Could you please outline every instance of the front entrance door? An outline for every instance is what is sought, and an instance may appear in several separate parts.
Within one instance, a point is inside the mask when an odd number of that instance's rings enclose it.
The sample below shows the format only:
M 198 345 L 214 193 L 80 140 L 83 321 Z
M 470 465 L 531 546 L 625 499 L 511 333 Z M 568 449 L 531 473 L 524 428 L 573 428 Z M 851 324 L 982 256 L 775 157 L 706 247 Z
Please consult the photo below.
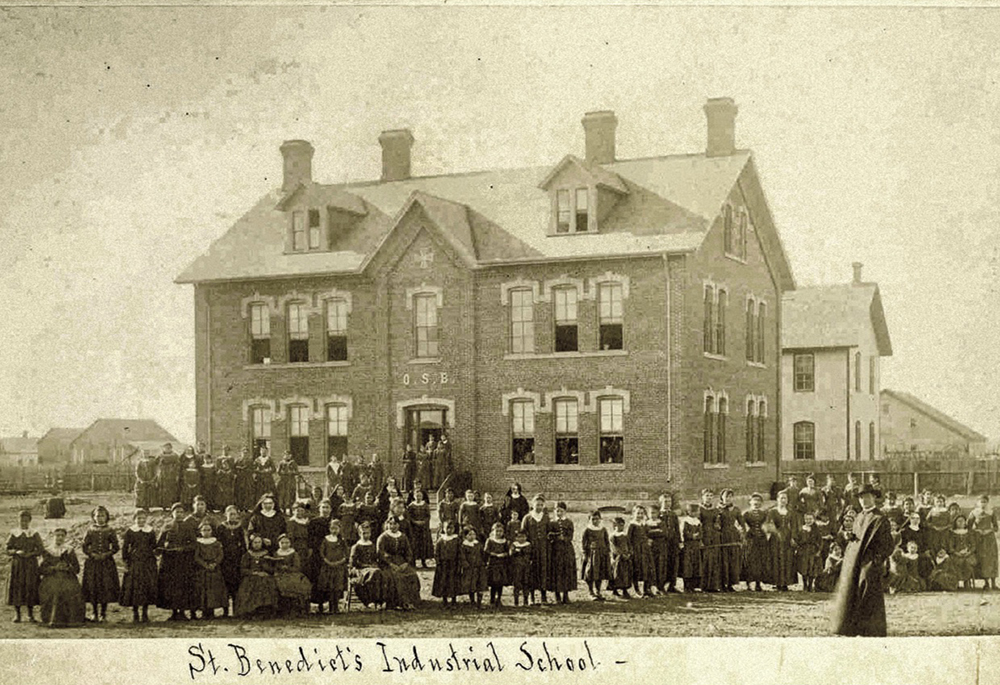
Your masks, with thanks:
M 447 408 L 438 406 L 427 406 L 407 409 L 404 439 L 416 452 L 420 446 L 425 445 L 432 437 L 436 443 L 440 440 L 447 424 Z

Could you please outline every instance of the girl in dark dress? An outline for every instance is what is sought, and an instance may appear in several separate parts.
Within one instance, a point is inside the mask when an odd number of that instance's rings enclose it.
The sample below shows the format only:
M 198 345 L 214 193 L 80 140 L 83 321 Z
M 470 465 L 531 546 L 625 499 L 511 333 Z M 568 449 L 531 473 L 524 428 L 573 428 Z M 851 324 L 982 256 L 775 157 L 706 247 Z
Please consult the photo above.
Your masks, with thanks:
M 721 565 L 721 589 L 728 592 L 732 592 L 741 579 L 741 565 L 743 552 L 742 541 L 744 528 L 741 511 L 733 505 L 734 491 L 726 487 L 720 494 L 720 502 L 719 513 L 721 528 L 720 542 L 722 546 L 720 551 Z
M 399 521 L 394 515 L 386 519 L 386 528 L 377 541 L 376 550 L 391 589 L 390 600 L 392 605 L 407 610 L 412 610 L 419 600 L 419 579 L 413 565 L 413 555 L 407 538 L 400 530 Z
M 451 488 L 447 488 L 444 493 L 444 497 L 438 504 L 438 514 L 439 524 L 442 530 L 445 522 L 452 521 L 456 523 L 456 532 L 458 529 L 458 511 L 460 503 L 455 500 L 454 492 Z
M 200 474 L 201 478 L 200 487 L 200 493 L 205 499 L 209 511 L 216 511 L 220 509 L 218 500 L 217 483 L 218 465 L 217 461 L 211 454 L 206 452 L 201 457 Z
M 291 540 L 291 546 L 298 554 L 302 563 L 302 570 L 308 576 L 307 570 L 312 566 L 312 548 L 309 543 L 309 533 L 308 529 L 310 521 L 307 515 L 306 503 L 302 501 L 297 501 L 292 508 L 294 515 L 286 520 L 286 533 Z
M 530 506 L 527 498 L 523 496 L 520 483 L 514 483 L 507 492 L 505 496 L 500 510 L 501 520 L 505 522 L 511 520 L 511 512 L 517 512 L 517 520 L 519 521 L 528 513 Z
M 475 499 L 475 494 L 473 490 L 467 490 L 465 494 L 465 499 L 459 507 L 458 516 L 459 530 L 464 531 L 470 527 L 477 531 L 477 538 L 480 533 L 481 529 L 480 508 Z
M 253 461 L 253 485 L 254 499 L 258 501 L 266 494 L 274 496 L 275 488 L 275 466 L 270 457 L 268 449 L 264 446 L 259 454 Z
M 215 608 L 226 608 L 228 604 L 228 594 L 222 569 L 224 550 L 221 542 L 214 536 L 211 522 L 206 519 L 201 522 L 197 542 L 194 553 L 195 571 L 194 582 L 198 609 L 202 611 L 202 619 L 213 619 Z
M 655 576 L 651 547 L 648 537 L 646 523 L 647 516 L 645 506 L 636 506 L 633 510 L 633 517 L 626 527 L 626 535 L 628 536 L 630 549 L 633 555 L 632 576 L 632 586 L 636 593 L 644 597 L 651 597 Z
M 497 609 L 502 606 L 502 595 L 504 586 L 510 584 L 509 558 L 509 551 L 504 525 L 496 521 L 492 528 L 491 533 L 484 546 L 484 550 L 487 580 L 490 590 L 490 605 Z
M 530 603 L 531 546 L 524 531 L 517 527 L 515 533 L 514 540 L 510 547 L 510 565 L 512 590 L 514 597 L 514 605 L 519 606 L 522 596 L 526 607 Z
M 122 546 L 122 558 L 126 567 L 122 582 L 122 591 L 119 603 L 124 607 L 132 607 L 133 622 L 149 622 L 148 613 L 148 606 L 157 602 L 157 584 L 156 535 L 152 527 L 147 523 L 148 515 L 144 509 L 138 509 L 134 514 L 134 525 L 125 531 Z
M 750 508 L 743 516 L 746 533 L 743 568 L 745 581 L 749 590 L 752 583 L 754 591 L 761 591 L 761 583 L 771 583 L 771 572 L 769 567 L 770 557 L 768 538 L 764 528 L 767 515 L 761 508 L 763 497 L 760 493 L 754 493 L 750 499 Z
M 480 507 L 480 522 L 481 530 L 479 531 L 481 539 L 484 539 L 490 535 L 494 524 L 501 521 L 499 510 L 493 502 L 492 495 L 488 492 L 483 494 L 483 503 Z
M 428 559 L 433 558 L 434 553 L 430 527 L 430 514 L 429 505 L 425 499 L 422 491 L 414 492 L 415 499 L 407 506 L 407 513 L 410 520 L 410 524 L 412 539 L 410 540 L 414 556 L 414 564 L 419 560 L 421 567 L 426 567 Z
M 82 588 L 84 600 L 92 604 L 94 613 L 93 620 L 102 622 L 106 621 L 107 606 L 108 602 L 117 602 L 120 596 L 120 584 L 114 556 L 119 550 L 119 543 L 115 532 L 108 524 L 110 518 L 107 509 L 99 505 L 92 512 L 93 523 L 85 535 L 82 545 L 82 551 L 87 556 L 84 564 Z
M 235 482 L 236 474 L 234 469 L 235 463 L 228 446 L 224 446 L 222 455 L 216 461 L 215 485 L 214 494 L 214 508 L 223 512 L 227 507 L 236 503 L 235 494 Z
M 989 496 L 981 495 L 978 500 L 976 506 L 970 513 L 968 520 L 970 530 L 974 532 L 977 539 L 976 554 L 976 577 L 984 580 L 984 588 L 996 589 L 996 579 L 1000 562 L 998 555 L 997 533 L 1000 528 L 996 514 L 989 507 Z
M 934 500 L 934 506 L 926 513 L 924 521 L 926 549 L 932 555 L 936 555 L 940 549 L 947 549 L 951 520 L 946 504 L 946 498 L 942 495 L 937 495 Z
M 973 588 L 976 565 L 975 550 L 976 542 L 967 527 L 966 517 L 960 514 L 954 520 L 950 534 L 947 551 L 955 566 L 957 578 L 965 590 Z
M 171 443 L 166 443 L 158 459 L 157 470 L 157 480 L 159 495 L 159 506 L 166 510 L 179 500 L 180 490 L 181 456 L 173 452 Z
M 348 499 L 339 506 L 337 514 L 341 522 L 341 531 L 347 545 L 352 546 L 358 539 L 358 534 L 356 521 L 357 513 L 357 508 L 356 503 L 352 500 Z
M 312 583 L 313 587 L 312 603 L 321 605 L 329 600 L 322 595 L 319 586 L 319 575 L 323 565 L 320 549 L 324 539 L 330 533 L 330 523 L 333 518 L 329 499 L 319 498 L 317 506 L 318 514 L 309 520 L 307 527 L 307 544 L 310 551 L 309 560 L 305 567 L 304 572 Z M 345 555 L 350 551 L 340 534 L 338 525 L 338 537 L 345 546 Z
M 680 528 L 678 514 L 674 510 L 674 496 L 668 492 L 659 496 L 660 513 L 665 539 L 665 549 L 666 557 L 665 562 L 660 562 L 665 574 L 666 592 L 676 592 L 676 582 L 679 569 L 679 558 Z
M 157 548 L 161 555 L 159 568 L 157 606 L 172 611 L 168 620 L 186 620 L 185 611 L 194 611 L 197 606 L 193 585 L 194 569 L 194 547 L 196 540 L 190 526 L 184 523 L 184 506 L 176 502 L 171 509 L 172 519 L 164 524 L 158 539 Z
M 193 447 L 188 447 L 182 456 L 181 461 L 181 486 L 180 501 L 188 508 L 192 508 L 195 497 L 202 495 L 201 488 L 200 459 L 195 453 Z
M 340 521 L 336 519 L 331 519 L 328 526 L 329 534 L 323 537 L 319 547 L 317 555 L 320 566 L 314 588 L 314 597 L 317 601 L 319 613 L 323 614 L 323 604 L 328 603 L 331 613 L 338 613 L 340 599 L 347 587 L 348 569 L 348 548 L 340 534 Z
M 8 592 L 7 599 L 8 605 L 15 607 L 15 623 L 21 622 L 21 607 L 27 607 L 29 621 L 35 622 L 33 607 L 39 603 L 39 559 L 44 549 L 40 535 L 30 528 L 31 516 L 30 511 L 22 510 L 19 514 L 19 527 L 12 531 L 6 543 L 6 549 L 11 558 L 11 569 L 8 581 Z
M 135 473 L 135 506 L 139 509 L 148 509 L 158 505 L 158 496 L 156 480 L 156 462 L 144 451 L 136 466 Z
M 247 531 L 247 536 L 256 535 L 261 537 L 268 552 L 272 554 L 277 548 L 278 537 L 286 532 L 286 523 L 284 515 L 276 509 L 276 503 L 274 497 L 270 495 L 263 495 L 257 505 L 249 520 Z
M 722 523 L 719 510 L 713 503 L 714 494 L 712 490 L 706 488 L 701 491 L 702 500 L 699 512 L 699 517 L 702 524 L 702 541 L 703 545 L 700 586 L 703 592 L 717 592 L 722 589 Z
M 481 606 L 482 595 L 488 585 L 482 547 L 478 541 L 475 529 L 471 527 L 466 527 L 464 539 L 459 549 L 459 585 L 460 593 L 469 595 L 469 605 Z
M 773 581 L 778 591 L 787 591 L 789 587 L 797 581 L 795 564 L 794 543 L 793 513 L 788 509 L 788 495 L 783 491 L 777 494 L 777 506 L 767 511 L 767 520 L 773 531 L 770 541 L 773 576 Z
M 657 588 L 658 593 L 665 593 L 667 572 L 666 565 L 667 548 L 665 531 L 660 516 L 659 505 L 651 504 L 649 508 L 649 515 L 645 522 L 646 530 L 653 562 L 653 573 L 650 585 Z
M 555 591 L 557 600 L 564 605 L 569 603 L 568 591 L 577 589 L 577 572 L 575 551 L 573 547 L 574 531 L 573 523 L 566 515 L 567 505 L 563 502 L 558 502 L 555 511 L 555 520 L 551 522 L 549 532 L 552 560 L 552 581 L 550 588 Z
M 815 581 L 822 571 L 823 563 L 821 556 L 821 540 L 819 531 L 815 528 L 815 518 L 812 513 L 807 512 L 803 513 L 803 523 L 796 532 L 795 536 L 796 548 L 795 552 L 797 571 L 802 579 L 803 591 L 811 593 L 814 589 Z
M 691 593 L 701 589 L 703 550 L 703 533 L 700 515 L 700 506 L 695 503 L 691 503 L 688 508 L 688 515 L 681 520 L 681 571 L 684 593 Z
M 841 547 L 838 543 L 834 542 L 831 546 L 825 561 L 823 571 L 816 583 L 816 591 L 829 593 L 834 591 L 838 582 L 843 561 L 843 551 Z
M 458 554 L 461 541 L 455 533 L 455 521 L 446 521 L 435 545 L 435 567 L 432 588 L 432 596 L 440 598 L 444 607 L 448 607 L 449 598 L 451 601 L 451 606 L 455 606 L 458 589 Z
M 256 500 L 255 492 L 254 465 L 248 450 L 243 447 L 239 457 L 235 459 L 233 464 L 234 476 L 234 503 L 240 511 L 248 511 L 253 508 Z
M 330 496 L 330 502 L 333 516 L 339 518 L 341 507 L 348 499 L 346 495 L 345 489 L 342 484 L 337 484 L 334 488 Z M 388 501 L 386 504 L 386 516 L 388 512 Z M 342 535 L 345 531 L 344 527 L 342 524 Z
M 363 522 L 367 521 L 372 527 L 373 532 L 377 531 L 380 535 L 381 530 L 378 524 L 379 516 L 378 506 L 375 502 L 375 497 L 371 491 L 365 493 L 363 502 L 357 506 L 356 519 L 356 525 L 360 525 Z
M 225 521 L 216 528 L 215 536 L 222 545 L 223 554 L 221 566 L 223 578 L 226 588 L 227 600 L 223 608 L 223 617 L 229 616 L 229 602 L 233 602 L 233 611 L 235 615 L 236 599 L 241 581 L 241 562 L 247 550 L 245 533 L 242 526 L 239 513 L 235 505 L 228 505 L 225 511 Z
M 535 604 L 535 591 L 540 591 L 543 605 L 547 600 L 548 580 L 550 576 L 550 544 L 548 536 L 550 520 L 545 508 L 545 497 L 538 493 L 533 499 L 532 508 L 522 519 L 522 528 L 531 546 L 532 558 L 531 556 L 530 595 L 531 603 Z
M 234 608 L 236 616 L 243 617 L 259 613 L 271 614 L 278 604 L 278 594 L 274 576 L 274 560 L 268 553 L 259 535 L 249 536 L 248 549 L 241 561 L 241 581 Z
M 349 559 L 352 579 L 352 588 L 358 599 L 365 606 L 373 605 L 377 607 L 385 604 L 387 592 L 386 585 L 387 579 L 379 565 L 379 559 L 375 544 L 371 538 L 371 526 L 363 523 L 359 530 L 360 539 L 352 546 Z
M 582 578 L 586 583 L 591 597 L 595 600 L 601 601 L 605 598 L 601 595 L 602 582 L 609 581 L 611 577 L 610 564 L 610 543 L 607 531 L 601 523 L 601 513 L 596 510 L 591 513 L 589 525 L 584 529 L 581 542 L 583 559 L 582 566 Z
M 290 451 L 286 451 L 277 466 L 277 478 L 276 491 L 278 508 L 285 512 L 291 513 L 296 497 L 296 488 L 298 476 L 298 466 L 293 459 Z
M 281 534 L 278 540 L 278 548 L 273 556 L 274 568 L 274 577 L 279 597 L 279 612 L 283 615 L 299 616 L 308 613 L 309 603 L 312 593 L 312 587 L 307 577 L 301 572 L 302 566 L 301 556 L 292 546 L 291 538 L 286 534 Z
M 611 566 L 611 577 L 609 585 L 614 596 L 620 596 L 624 598 L 631 598 L 628 591 L 633 582 L 632 565 L 633 557 L 630 542 L 625 529 L 625 521 L 623 517 L 616 517 L 613 522 L 613 531 L 609 538 L 609 547 Z
M 39 592 L 42 623 L 50 627 L 69 627 L 82 625 L 85 620 L 85 605 L 80 584 L 77 578 L 80 568 L 75 550 L 66 544 L 67 531 L 63 528 L 58 528 L 53 532 L 55 544 L 44 549 L 40 568 L 41 580 Z

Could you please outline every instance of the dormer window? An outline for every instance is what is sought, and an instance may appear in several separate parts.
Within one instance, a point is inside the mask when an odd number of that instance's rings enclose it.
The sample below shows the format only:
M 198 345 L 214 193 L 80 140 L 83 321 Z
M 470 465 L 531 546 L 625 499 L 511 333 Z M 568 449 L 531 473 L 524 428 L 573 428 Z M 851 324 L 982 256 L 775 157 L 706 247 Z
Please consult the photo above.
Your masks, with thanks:
M 302 251 L 306 250 L 306 236 L 305 213 L 301 211 L 296 211 L 292 213 L 292 243 L 293 251 Z
M 571 226 L 572 212 L 570 200 L 570 192 L 567 190 L 559 190 L 557 193 L 557 233 L 569 233 Z
M 587 188 L 577 188 L 575 194 L 575 232 L 583 232 L 587 231 L 589 226 L 588 203 L 589 192 Z
M 308 212 L 309 238 L 309 249 L 311 250 L 320 248 L 321 233 L 320 220 L 320 213 L 318 209 L 310 209 Z

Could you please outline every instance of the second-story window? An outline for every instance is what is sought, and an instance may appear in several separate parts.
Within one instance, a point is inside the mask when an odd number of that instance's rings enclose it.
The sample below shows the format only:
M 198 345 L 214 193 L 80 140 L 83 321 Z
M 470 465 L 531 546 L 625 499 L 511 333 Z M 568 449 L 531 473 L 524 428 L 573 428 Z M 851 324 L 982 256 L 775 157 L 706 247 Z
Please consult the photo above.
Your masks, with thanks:
M 348 316 L 346 300 L 339 298 L 328 300 L 327 307 L 327 361 L 347 361 L 347 324 Z
M 251 364 L 262 364 L 271 357 L 270 344 L 270 312 L 268 306 L 262 303 L 255 303 L 250 306 L 251 331 Z
M 765 302 L 759 302 L 757 308 L 756 335 L 757 339 L 755 353 L 756 351 L 756 361 L 762 364 L 766 363 L 766 328 L 765 326 L 767 306 Z
M 723 219 L 724 249 L 725 253 L 731 255 L 736 252 L 735 247 L 736 239 L 734 233 L 733 209 L 731 205 L 725 204 L 723 211 Z
M 598 288 L 599 306 L 600 350 L 623 350 L 623 289 L 620 283 L 601 283 Z
M 553 290 L 555 302 L 555 343 L 554 348 L 556 352 L 578 351 L 577 300 L 577 289 L 572 287 L 558 287 Z
M 309 230 L 308 237 L 309 250 L 318 249 L 320 246 L 321 233 L 320 220 L 320 212 L 316 209 L 310 209 L 308 212 L 308 226 Z
M 334 404 L 326 406 L 327 422 L 327 458 L 335 456 L 339 458 L 346 456 L 348 448 L 348 407 L 341 404 Z
M 728 294 L 725 288 L 706 284 L 704 290 L 704 320 L 703 327 L 704 353 L 713 355 L 726 356 L 726 309 L 728 301 Z
M 623 464 L 623 449 L 624 445 L 623 430 L 623 410 L 624 402 L 620 397 L 600 399 L 598 405 L 599 413 L 600 445 L 599 461 L 603 464 Z
M 519 288 L 510 291 L 510 351 L 516 354 L 534 352 L 533 294 L 531 289 L 525 288 Z
M 798 353 L 793 356 L 794 376 L 794 392 L 813 392 L 815 388 L 814 357 L 813 353 Z
M 724 357 L 726 353 L 726 319 L 727 291 L 723 289 L 717 290 L 715 314 L 715 346 L 714 353 Z
M 264 406 L 258 406 L 251 409 L 251 437 L 253 449 L 253 453 L 255 456 L 260 453 L 261 449 L 270 447 L 271 435 L 271 408 Z
M 575 464 L 579 463 L 578 448 L 578 407 L 576 399 L 561 399 L 554 402 L 555 418 L 555 435 L 556 439 L 555 464 Z
M 511 458 L 513 464 L 531 464 L 535 463 L 534 454 L 535 431 L 534 422 L 534 403 L 529 400 L 516 400 L 511 403 L 511 429 L 512 433 Z
M 586 232 L 589 227 L 589 214 L 588 207 L 589 205 L 587 188 L 578 188 L 575 192 L 575 232 Z
M 294 251 L 305 251 L 307 247 L 306 222 L 305 212 L 299 211 L 292 212 L 292 247 Z
M 570 230 L 570 226 L 572 218 L 572 213 L 570 193 L 568 190 L 558 190 L 556 195 L 557 207 L 557 225 L 556 229 L 557 233 L 568 233 Z
M 415 326 L 416 356 L 424 358 L 434 358 L 439 356 L 439 333 L 437 299 L 433 292 L 414 295 L 415 315 Z
M 745 328 L 746 338 L 745 342 L 746 352 L 746 360 L 750 362 L 757 362 L 757 354 L 756 350 L 757 338 L 756 327 L 757 319 L 755 311 L 755 301 L 749 298 L 746 303 L 746 315 Z
M 288 361 L 292 363 L 309 362 L 308 327 L 308 309 L 304 303 L 289 303 L 288 308 L 288 335 L 289 339 L 288 354 Z
M 873 354 L 869 359 L 869 394 L 873 396 L 876 394 L 876 385 L 877 363 L 877 357 Z
M 302 405 L 294 405 L 289 408 L 289 450 L 292 454 L 294 460 L 297 464 L 304 465 L 309 464 L 309 407 Z
M 855 357 L 855 392 L 861 392 L 862 384 L 861 376 L 862 356 L 860 352 L 856 352 Z
M 759 461 L 757 457 L 757 444 L 756 429 L 757 431 L 756 402 L 754 399 L 748 399 L 746 404 L 745 427 L 745 461 L 748 463 L 755 463 Z

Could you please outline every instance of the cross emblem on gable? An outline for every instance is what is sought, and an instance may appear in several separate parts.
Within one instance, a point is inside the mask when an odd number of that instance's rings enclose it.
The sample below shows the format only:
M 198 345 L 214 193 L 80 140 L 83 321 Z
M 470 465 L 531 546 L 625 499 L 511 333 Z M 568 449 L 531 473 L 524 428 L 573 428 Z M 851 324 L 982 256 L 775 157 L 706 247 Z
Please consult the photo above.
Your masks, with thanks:
M 426 247 L 421 249 L 417 255 L 415 255 L 415 260 L 421 269 L 428 269 L 432 265 L 434 258 L 434 251 Z

